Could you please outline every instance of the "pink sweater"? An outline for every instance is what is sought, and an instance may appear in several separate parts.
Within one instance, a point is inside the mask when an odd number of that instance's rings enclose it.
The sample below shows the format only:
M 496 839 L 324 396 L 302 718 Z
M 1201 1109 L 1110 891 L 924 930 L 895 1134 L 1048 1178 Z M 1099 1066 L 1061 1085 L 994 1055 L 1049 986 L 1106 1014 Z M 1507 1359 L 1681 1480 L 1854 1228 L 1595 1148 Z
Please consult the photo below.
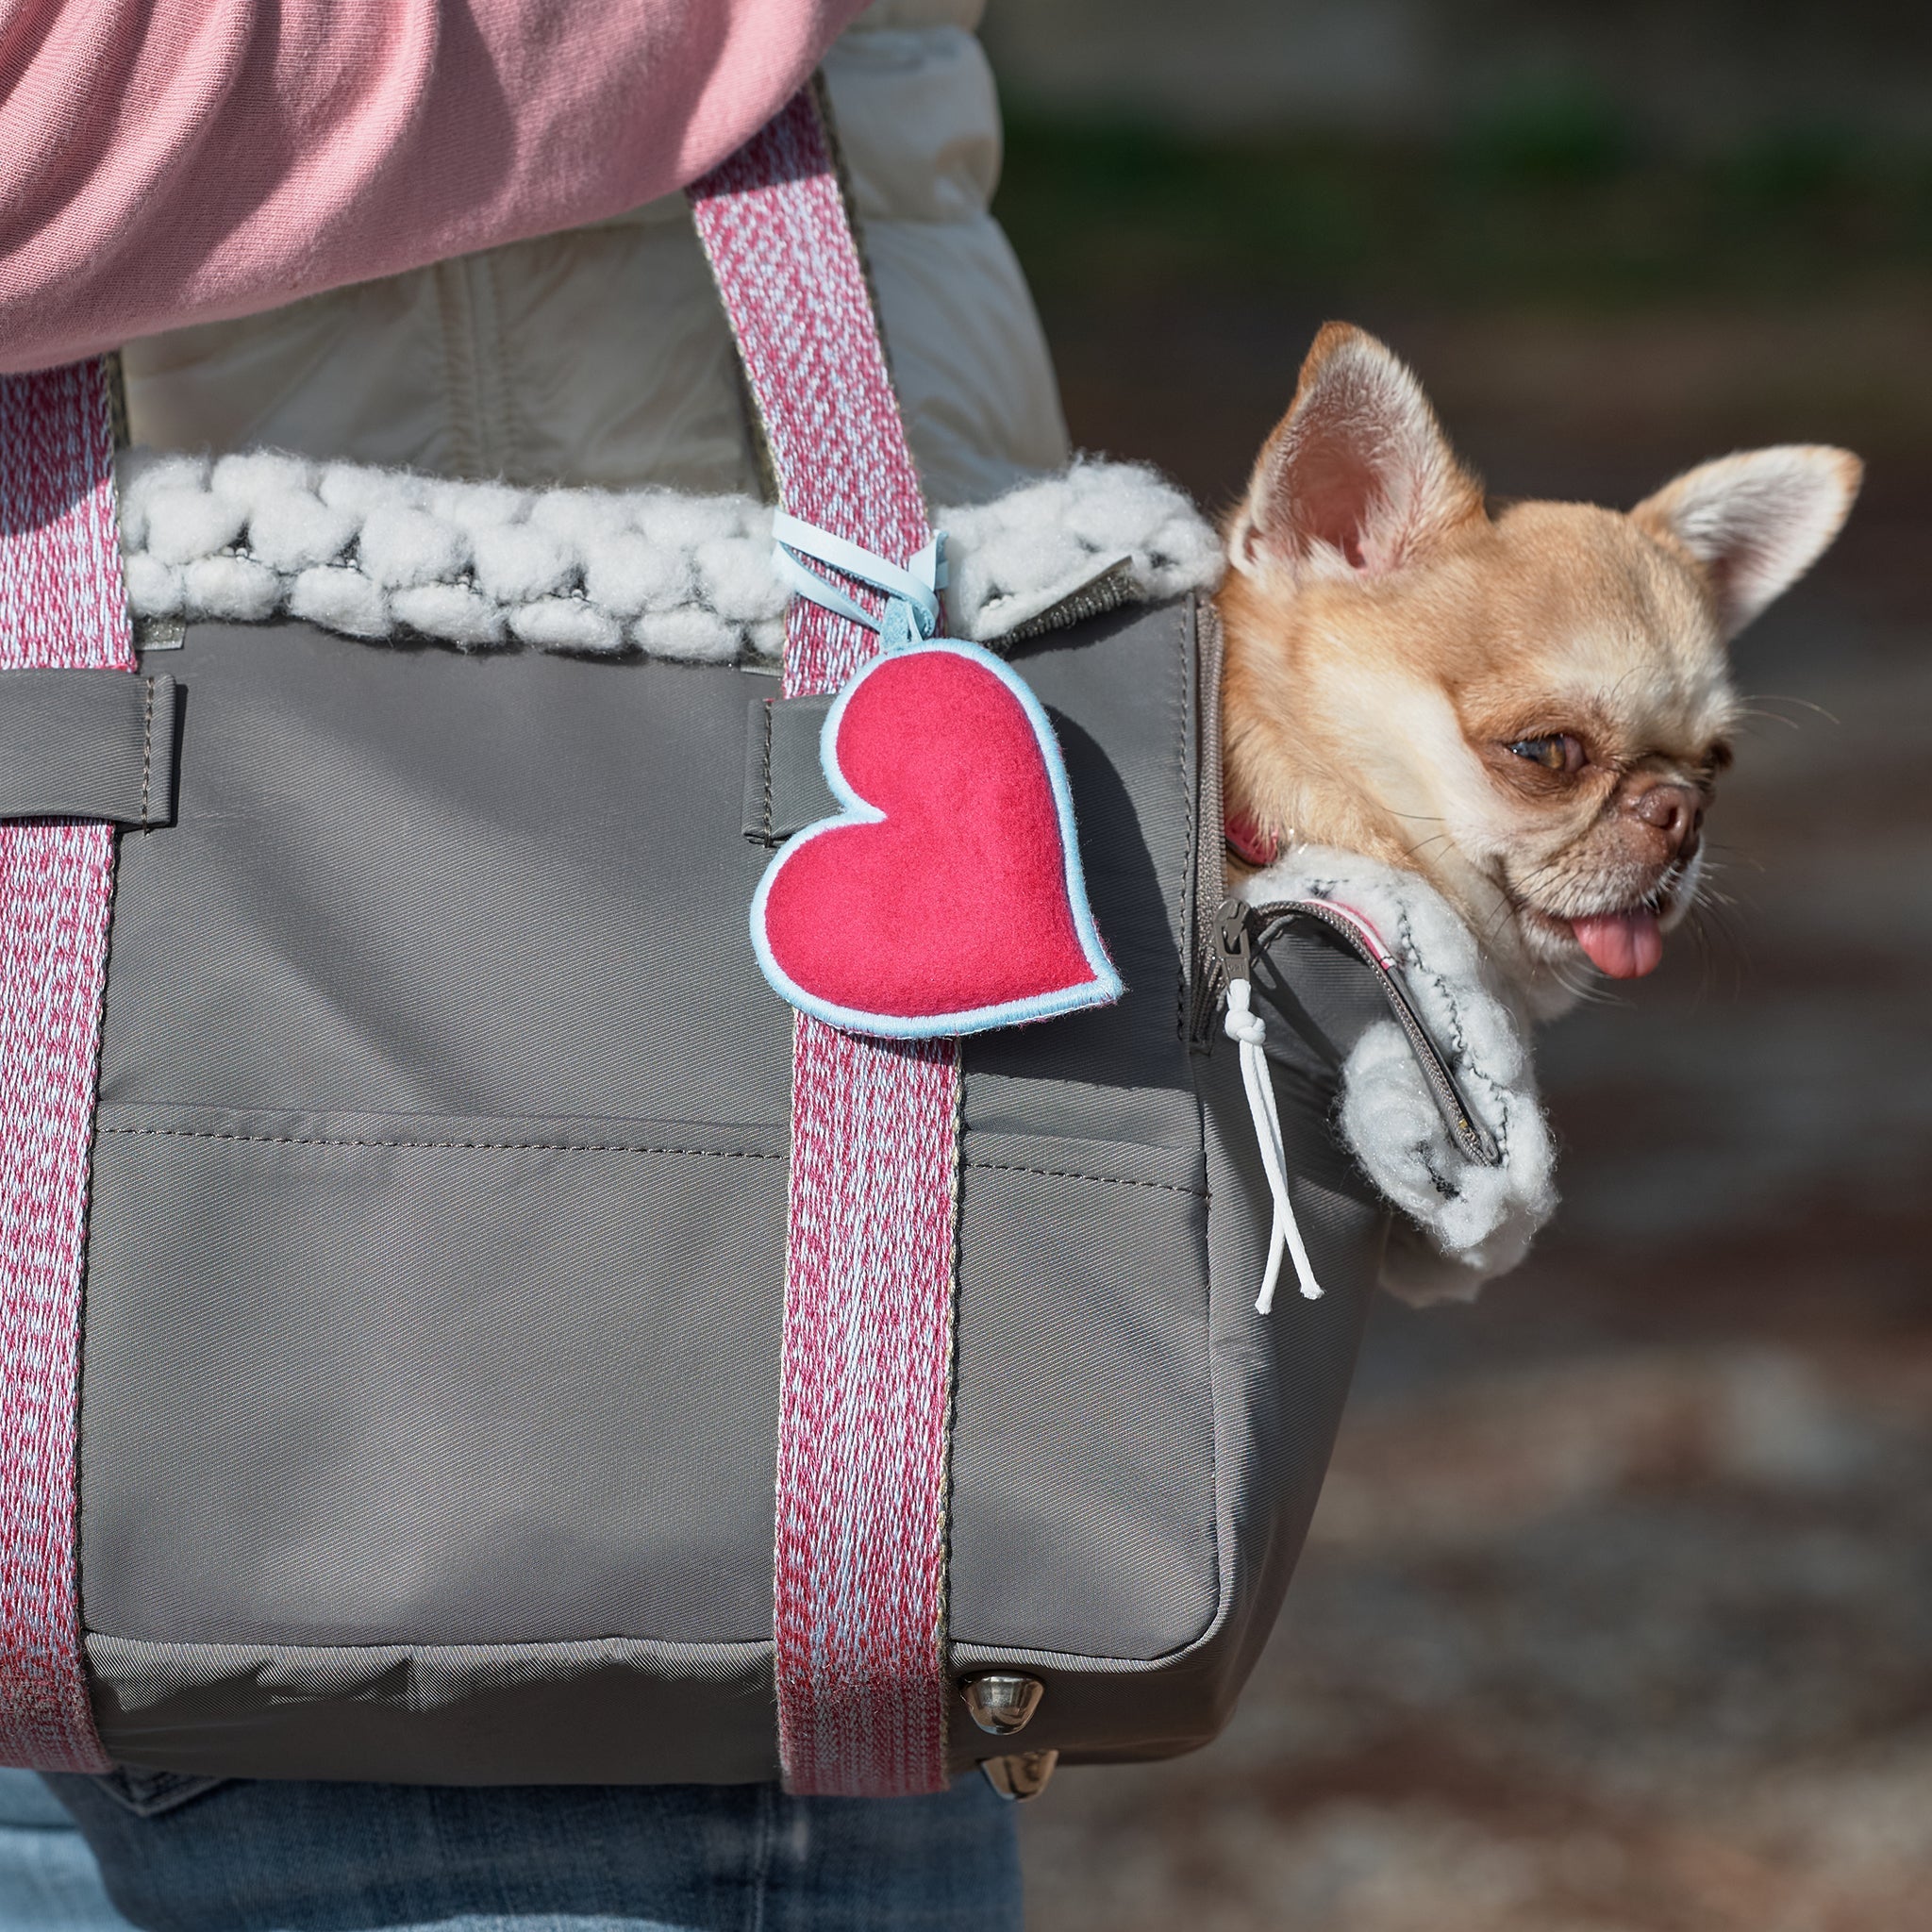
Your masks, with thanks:
M 864 0 L 0 0 L 0 372 L 52 365 L 176 325 L 235 316 L 441 258 L 608 217 L 689 182 L 734 149 L 792 92 Z

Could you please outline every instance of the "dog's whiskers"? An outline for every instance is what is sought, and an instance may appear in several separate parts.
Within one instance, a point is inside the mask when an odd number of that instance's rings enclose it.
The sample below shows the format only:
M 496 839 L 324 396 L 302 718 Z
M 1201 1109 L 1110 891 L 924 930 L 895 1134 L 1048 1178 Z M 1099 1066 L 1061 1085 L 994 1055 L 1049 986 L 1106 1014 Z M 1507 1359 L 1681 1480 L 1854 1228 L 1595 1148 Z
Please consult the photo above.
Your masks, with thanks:
M 1749 693 L 1744 695 L 1743 702 L 1747 705 L 1790 704 L 1810 711 L 1835 724 L 1842 726 L 1842 720 L 1827 708 L 1810 700 L 1790 694 L 1762 693 Z M 1756 711 L 1748 714 L 1774 717 L 1778 714 L 1768 712 Z

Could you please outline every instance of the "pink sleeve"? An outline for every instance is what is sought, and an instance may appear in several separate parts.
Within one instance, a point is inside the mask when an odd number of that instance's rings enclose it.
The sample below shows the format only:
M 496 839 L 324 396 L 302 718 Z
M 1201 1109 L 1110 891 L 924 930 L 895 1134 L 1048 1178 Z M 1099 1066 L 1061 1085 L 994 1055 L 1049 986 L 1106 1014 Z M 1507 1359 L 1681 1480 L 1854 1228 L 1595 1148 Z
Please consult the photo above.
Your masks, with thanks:
M 0 372 L 49 365 L 183 323 L 230 317 L 460 253 L 604 218 L 685 184 L 733 150 L 793 92 L 864 0 L 0 0 Z

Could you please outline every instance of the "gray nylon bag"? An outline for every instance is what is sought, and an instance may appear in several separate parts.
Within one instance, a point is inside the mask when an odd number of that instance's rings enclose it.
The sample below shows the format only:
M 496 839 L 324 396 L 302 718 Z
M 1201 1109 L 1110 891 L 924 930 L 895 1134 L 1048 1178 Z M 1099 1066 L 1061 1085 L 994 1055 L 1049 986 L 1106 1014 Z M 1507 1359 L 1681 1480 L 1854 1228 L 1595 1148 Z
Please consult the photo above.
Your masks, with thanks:
M 82 1623 L 101 1738 L 118 1761 L 186 1774 L 456 1782 L 757 1780 L 777 1774 L 771 1646 L 774 1482 L 791 1078 L 791 1014 L 756 971 L 745 909 L 774 841 L 815 809 L 773 678 L 725 666 L 370 645 L 288 622 L 192 625 L 171 652 L 174 801 L 122 838 L 110 941 L 86 1274 L 80 1445 Z M 1119 1005 L 966 1042 L 948 1598 L 955 1674 L 1015 1668 L 1046 1686 L 1024 1743 L 1077 1761 L 1161 1757 L 1214 1736 L 1269 1630 L 1315 1504 L 1379 1259 L 1388 1213 L 1330 1127 L 1341 1059 L 1392 995 L 1343 936 L 1309 920 L 1256 918 L 1256 971 L 1300 1223 L 1326 1294 L 1255 1312 L 1271 1208 L 1233 1046 L 1221 1033 L 1211 941 L 1222 891 L 1216 635 L 1211 607 L 1191 600 L 1094 617 L 1010 648 L 1064 748 L 1096 923 L 1129 990 Z M 957 1708 L 955 1766 L 1011 1750 Z

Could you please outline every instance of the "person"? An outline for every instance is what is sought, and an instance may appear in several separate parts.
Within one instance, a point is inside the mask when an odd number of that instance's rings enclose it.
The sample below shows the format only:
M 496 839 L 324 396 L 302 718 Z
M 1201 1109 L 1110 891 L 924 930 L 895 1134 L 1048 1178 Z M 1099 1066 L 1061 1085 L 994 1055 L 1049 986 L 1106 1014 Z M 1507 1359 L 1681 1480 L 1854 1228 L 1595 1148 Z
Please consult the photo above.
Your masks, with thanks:
M 1047 350 L 1018 267 L 988 208 L 1000 160 L 997 101 L 974 32 L 983 0 L 508 0 L 357 9 L 314 0 L 10 0 L 0 50 L 0 372 L 42 367 L 119 347 L 132 441 L 163 449 L 261 448 L 520 484 L 756 491 L 758 454 L 728 332 L 680 190 L 736 148 L 818 68 L 849 184 L 914 456 L 934 504 L 979 502 L 1068 455 Z M 1011 1810 L 975 1775 L 936 1797 L 880 1801 L 790 1797 L 775 1786 L 494 1789 L 220 1780 L 122 1771 L 105 1777 L 0 1775 L 0 1932 L 651 1932 L 744 1925 L 780 1932 L 1017 1927 L 1021 1905 Z
M 738 147 L 821 64 L 914 456 L 934 505 L 984 501 L 1025 473 L 1059 467 L 1068 448 L 1047 350 L 1017 264 L 988 208 L 999 167 L 999 110 L 974 27 L 984 0 L 499 0 L 367 11 L 366 25 L 326 0 L 9 0 L 0 48 L 0 153 L 36 158 L 0 173 L 0 373 L 122 350 L 133 441 L 163 449 L 264 448 L 512 483 L 757 491 L 759 472 L 734 351 L 680 189 Z

